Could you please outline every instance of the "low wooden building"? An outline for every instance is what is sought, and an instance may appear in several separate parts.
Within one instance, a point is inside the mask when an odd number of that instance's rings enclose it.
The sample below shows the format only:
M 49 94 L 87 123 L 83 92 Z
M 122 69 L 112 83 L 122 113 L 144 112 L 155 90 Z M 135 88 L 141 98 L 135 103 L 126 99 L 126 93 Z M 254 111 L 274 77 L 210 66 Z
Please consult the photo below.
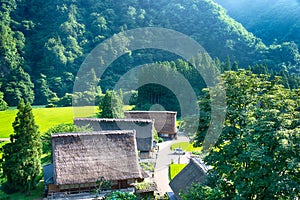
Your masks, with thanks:
M 112 185 L 112 189 L 116 189 L 127 188 L 137 181 L 143 181 L 141 170 L 138 163 L 138 156 L 135 131 L 133 130 L 127 130 L 125 131 L 110 131 L 83 133 L 64 133 L 52 135 L 52 149 L 53 155 L 52 178 L 53 182 L 48 182 L 48 194 L 60 193 L 62 192 L 71 193 L 75 193 L 94 190 L 98 179 L 103 176 L 105 180 L 111 181 Z M 45 167 L 48 170 L 46 179 L 51 181 L 51 176 L 49 172 L 50 165 Z
M 125 111 L 124 115 L 128 118 L 132 118 L 149 119 L 153 119 L 154 121 L 154 126 L 158 133 L 160 137 L 175 139 L 177 135 L 176 120 L 177 112 L 167 111 Z
M 94 131 L 115 130 L 135 130 L 136 132 L 137 148 L 140 152 L 140 157 L 143 158 L 147 158 L 151 156 L 151 152 L 153 148 L 154 132 L 154 121 L 150 119 L 125 119 L 105 118 L 75 118 L 74 120 L 74 124 L 78 126 L 87 126 L 91 127 Z
M 200 183 L 204 183 L 205 180 L 207 175 L 206 175 L 208 168 L 199 158 L 191 158 L 189 164 L 171 180 L 170 184 L 169 184 L 175 195 L 178 200 L 181 200 L 180 193 L 181 192 L 186 192 L 188 188 L 192 186 L 192 184 Z

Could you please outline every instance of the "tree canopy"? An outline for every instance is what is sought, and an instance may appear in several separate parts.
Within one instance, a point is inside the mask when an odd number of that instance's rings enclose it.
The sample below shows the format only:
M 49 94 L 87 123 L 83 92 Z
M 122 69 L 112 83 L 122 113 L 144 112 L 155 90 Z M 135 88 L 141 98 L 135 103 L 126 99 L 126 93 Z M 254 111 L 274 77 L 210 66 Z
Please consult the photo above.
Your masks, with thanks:
M 213 167 L 209 172 L 209 178 L 207 179 L 206 186 L 197 185 L 190 189 L 187 194 L 182 196 L 187 199 L 197 192 L 203 199 L 212 199 L 216 197 L 219 199 L 233 199 L 237 198 L 250 199 L 293 199 L 300 195 L 299 185 L 300 183 L 300 157 L 298 153 L 300 150 L 299 140 L 300 142 L 300 118 L 299 89 L 291 90 L 285 88 L 280 83 L 280 76 L 269 82 L 269 76 L 263 75 L 257 75 L 245 70 L 240 70 L 237 72 L 225 72 L 222 77 L 224 81 L 225 85 L 227 105 L 227 113 L 222 132 L 216 145 L 212 147 L 209 153 L 205 158 L 205 162 L 209 165 Z M 200 125 L 195 138 L 197 144 L 201 146 L 211 117 L 204 120 L 200 120 Z M 200 103 L 205 101 L 208 102 L 209 95 L 203 97 Z M 205 111 L 209 117 L 210 115 L 210 108 Z
M 1 88 L 6 101 L 10 105 L 17 105 L 20 95 L 18 91 L 27 90 L 32 100 L 35 95 L 34 104 L 49 103 L 53 95 L 62 98 L 72 93 L 74 81 L 79 68 L 86 56 L 100 43 L 117 33 L 135 28 L 146 27 L 157 27 L 166 28 L 181 32 L 194 39 L 205 48 L 212 57 L 225 61 L 229 58 L 232 62 L 237 61 L 240 67 L 244 68 L 250 65 L 265 63 L 271 69 L 278 72 L 282 70 L 294 74 L 299 73 L 299 55 L 296 39 L 293 34 L 289 34 L 279 43 L 273 43 L 268 46 L 260 39 L 247 30 L 239 23 L 226 14 L 226 10 L 211 0 L 189 0 L 155 1 L 133 0 L 123 2 L 87 0 L 62 1 L 52 0 L 45 2 L 41 0 L 23 1 L 1 1 L 0 18 L 0 79 L 6 86 Z M 180 57 L 160 50 L 148 49 L 140 49 L 124 55 L 114 61 L 101 78 L 100 85 L 103 91 L 111 90 L 122 75 L 134 67 L 148 63 L 167 61 L 174 61 Z M 31 77 L 26 81 L 20 77 L 7 75 L 13 70 L 20 68 Z M 34 86 L 29 82 L 30 78 L 35 86 L 34 93 L 28 90 Z M 286 28 L 276 31 L 286 33 Z M 296 26 L 291 28 L 295 30 L 300 29 Z M 135 41 L 132 37 L 128 42 Z M 11 101 L 11 97 L 18 100 Z M 91 95 L 86 93 L 88 99 Z M 233 65 L 235 70 L 237 65 Z
M 122 95 L 121 91 L 118 93 L 114 91 L 106 91 L 106 93 L 99 103 L 99 111 L 97 115 L 100 118 L 122 118 L 124 117 L 123 104 Z

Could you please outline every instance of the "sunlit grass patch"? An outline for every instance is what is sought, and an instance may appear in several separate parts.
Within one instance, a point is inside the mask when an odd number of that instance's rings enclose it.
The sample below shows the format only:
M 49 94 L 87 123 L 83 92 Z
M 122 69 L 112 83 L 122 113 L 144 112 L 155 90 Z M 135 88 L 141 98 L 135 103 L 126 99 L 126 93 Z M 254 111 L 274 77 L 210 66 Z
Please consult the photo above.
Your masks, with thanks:
M 184 167 L 188 164 L 170 164 L 169 167 L 169 179 L 172 180 Z
M 187 152 L 200 151 L 201 151 L 202 147 L 194 147 L 192 143 L 186 142 L 179 142 L 177 143 L 176 143 L 172 145 L 171 144 L 171 148 L 172 152 L 175 148 L 180 148 Z
M 40 132 L 43 133 L 49 129 L 49 128 L 59 124 L 66 123 L 73 123 L 74 113 L 74 111 L 72 107 L 67 107 L 47 108 L 43 108 L 39 107 L 37 108 L 33 108 L 33 115 L 34 113 L 36 123 L 39 127 Z M 11 109 L 9 110 L 0 112 L 0 138 L 9 138 L 9 135 L 14 132 L 13 131 L 12 124 L 16 116 L 17 110 L 18 109 Z M 76 117 L 92 117 L 96 115 L 94 107 L 89 108 L 87 107 L 78 107 L 80 108 L 76 108 Z

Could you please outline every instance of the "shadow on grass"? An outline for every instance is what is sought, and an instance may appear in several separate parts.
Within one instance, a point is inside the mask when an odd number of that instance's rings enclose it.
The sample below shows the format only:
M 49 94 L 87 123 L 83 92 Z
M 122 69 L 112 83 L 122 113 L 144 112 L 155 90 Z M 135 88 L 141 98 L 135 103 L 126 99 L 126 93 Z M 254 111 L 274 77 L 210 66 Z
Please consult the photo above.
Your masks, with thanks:
M 34 190 L 30 191 L 30 196 L 25 193 L 18 192 L 11 194 L 7 194 L 2 190 L 2 186 L 1 185 L 0 196 L 0 200 L 41 200 L 43 199 L 44 191 L 44 182 L 42 181 L 40 181 L 36 188 Z

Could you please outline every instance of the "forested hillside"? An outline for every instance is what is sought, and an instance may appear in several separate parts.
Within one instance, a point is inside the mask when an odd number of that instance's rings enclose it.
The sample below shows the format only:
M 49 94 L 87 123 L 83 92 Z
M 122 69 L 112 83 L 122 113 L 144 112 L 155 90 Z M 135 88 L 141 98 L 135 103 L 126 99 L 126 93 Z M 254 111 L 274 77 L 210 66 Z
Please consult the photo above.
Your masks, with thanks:
M 243 0 L 214 0 L 218 3 L 223 6 L 227 10 L 229 15 L 235 19 L 243 24 L 249 31 L 253 32 L 256 36 L 261 38 L 264 43 L 268 44 L 285 42 L 292 41 L 299 45 L 300 43 L 300 20 L 299 22 L 300 14 L 300 1 L 298 0 L 255 0 L 251 1 Z
M 41 104 L 47 104 L 52 99 L 68 98 L 68 93 L 72 93 L 76 73 L 85 57 L 95 46 L 116 33 L 134 28 L 151 26 L 169 28 L 183 33 L 195 39 L 206 49 L 213 58 L 219 58 L 222 62 L 229 58 L 233 61 L 237 61 L 240 67 L 246 67 L 259 63 L 265 63 L 268 68 L 277 71 L 296 73 L 299 68 L 299 54 L 297 45 L 293 43 L 285 43 L 268 46 L 261 40 L 245 29 L 243 25 L 230 18 L 222 7 L 210 0 L 130 0 L 126 1 L 96 0 L 33 0 L 29 1 L 21 0 L 1 0 L 0 21 L 0 86 L 6 102 L 11 106 L 16 105 L 22 97 L 30 103 Z M 138 51 L 120 58 L 113 65 L 105 74 L 100 83 L 102 90 L 111 89 L 121 75 L 133 67 L 147 62 L 168 61 L 178 59 L 172 55 L 157 51 Z

